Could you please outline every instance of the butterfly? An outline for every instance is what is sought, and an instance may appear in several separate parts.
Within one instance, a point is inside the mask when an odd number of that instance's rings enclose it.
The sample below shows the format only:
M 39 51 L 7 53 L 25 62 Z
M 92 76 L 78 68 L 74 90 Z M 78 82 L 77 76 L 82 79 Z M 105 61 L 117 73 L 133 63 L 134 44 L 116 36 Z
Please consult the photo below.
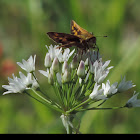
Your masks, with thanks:
M 61 43 L 61 46 L 57 47 L 59 48 L 63 47 L 64 48 L 68 48 L 74 46 L 75 46 L 83 50 L 86 50 L 90 48 L 95 48 L 99 49 L 96 46 L 96 37 L 91 33 L 90 33 L 86 30 L 81 27 L 73 20 L 71 22 L 71 34 L 64 33 L 52 32 L 47 32 L 47 35 L 54 41 L 58 43 Z

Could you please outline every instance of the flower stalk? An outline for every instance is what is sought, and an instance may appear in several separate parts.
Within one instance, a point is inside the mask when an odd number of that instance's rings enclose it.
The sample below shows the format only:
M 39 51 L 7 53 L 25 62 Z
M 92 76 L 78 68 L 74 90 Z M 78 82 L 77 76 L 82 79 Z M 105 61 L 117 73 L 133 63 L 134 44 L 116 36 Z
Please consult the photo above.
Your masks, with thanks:
M 109 73 L 113 66 L 109 66 L 111 60 L 103 61 L 100 54 L 98 52 L 91 48 L 86 51 L 77 50 L 77 51 L 67 48 L 62 50 L 62 48 L 58 49 L 58 46 L 53 46 L 51 45 L 46 47 L 48 51 L 45 56 L 44 63 L 45 70 L 39 70 L 41 76 L 45 76 L 47 81 L 50 86 L 54 91 L 55 96 L 56 95 L 57 99 L 53 99 L 48 95 L 52 94 L 48 91 L 43 91 L 41 87 L 41 83 L 35 74 L 36 70 L 35 66 L 36 54 L 33 58 L 31 55 L 27 61 L 23 59 L 22 63 L 18 62 L 17 63 L 27 74 L 25 75 L 21 72 L 19 72 L 19 78 L 13 74 L 13 79 L 8 77 L 9 85 L 3 85 L 2 87 L 6 90 L 2 95 L 13 93 L 27 94 L 30 97 L 50 108 L 61 113 L 61 119 L 64 126 L 68 134 L 73 133 L 80 133 L 79 128 L 80 130 L 80 123 L 79 119 L 77 119 L 76 115 L 78 112 L 92 110 L 108 110 L 125 108 L 140 107 L 140 99 L 137 99 L 139 93 L 134 92 L 134 95 L 126 102 L 124 106 L 118 107 L 110 107 L 106 108 L 101 106 L 115 95 L 119 94 L 136 86 L 130 81 L 126 81 L 125 76 L 120 83 L 118 82 L 111 84 L 109 80 L 105 83 L 104 82 Z M 78 127 L 73 123 L 73 119 L 74 120 L 78 121 Z M 93 107 L 88 107 L 93 103 Z M 97 101 L 99 103 L 97 106 Z

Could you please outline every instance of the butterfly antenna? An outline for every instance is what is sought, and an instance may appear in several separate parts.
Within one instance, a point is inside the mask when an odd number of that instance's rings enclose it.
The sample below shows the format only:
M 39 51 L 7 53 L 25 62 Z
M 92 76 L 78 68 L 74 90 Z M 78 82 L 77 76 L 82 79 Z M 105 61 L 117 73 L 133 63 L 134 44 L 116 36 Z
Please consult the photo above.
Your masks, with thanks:
M 109 37 L 107 36 L 95 36 L 98 37 Z

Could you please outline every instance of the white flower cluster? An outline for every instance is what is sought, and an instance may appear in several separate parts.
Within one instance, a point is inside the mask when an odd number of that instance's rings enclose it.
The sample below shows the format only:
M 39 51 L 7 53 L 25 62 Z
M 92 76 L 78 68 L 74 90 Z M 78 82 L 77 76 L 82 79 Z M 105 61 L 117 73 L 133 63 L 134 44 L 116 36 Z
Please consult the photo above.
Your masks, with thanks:
M 111 108 L 99 108 L 103 103 L 112 97 L 112 96 L 125 91 L 136 86 L 130 81 L 126 81 L 125 75 L 120 83 L 116 82 L 111 85 L 108 79 L 105 84 L 104 82 L 113 66 L 108 67 L 110 63 L 110 60 L 103 62 L 102 58 L 101 58 L 100 54 L 93 49 L 90 49 L 85 52 L 82 50 L 72 50 L 71 52 L 69 48 L 63 49 L 62 48 L 58 49 L 56 45 L 54 47 L 51 45 L 46 47 L 48 51 L 46 54 L 44 64 L 47 70 L 39 70 L 40 73 L 46 77 L 49 84 L 53 87 L 57 100 L 51 99 L 47 92 L 42 91 L 41 86 L 35 74 L 35 63 L 36 55 L 34 55 L 34 59 L 31 55 L 27 61 L 23 59 L 22 63 L 18 62 L 17 63 L 21 68 L 27 72 L 27 77 L 21 72 L 19 72 L 19 77 L 16 77 L 13 73 L 13 79 L 8 77 L 9 85 L 1 85 L 6 90 L 3 95 L 11 93 L 24 93 L 28 95 L 37 101 L 56 110 L 57 111 L 62 113 L 61 117 L 63 125 L 66 129 L 67 133 L 70 133 L 72 128 L 76 133 L 81 133 L 79 132 L 80 122 L 78 118 L 79 124 L 76 128 L 72 123 L 73 118 L 77 119 L 75 113 L 86 110 L 111 109 L 115 109 L 127 107 L 128 108 L 136 107 L 140 107 L 140 99 L 137 99 L 139 93 L 134 92 L 134 95 L 128 100 L 124 106 Z M 103 101 L 96 106 L 89 109 L 89 104 L 94 103 L 101 100 Z M 28 92 L 31 89 L 32 93 Z
M 68 82 L 70 79 L 70 73 L 68 63 L 69 58 L 72 56 L 75 50 L 74 49 L 71 53 L 70 50 L 69 48 L 68 50 L 68 48 L 63 51 L 65 52 L 62 52 L 62 48 L 58 49 L 55 49 L 59 46 L 55 45 L 53 48 L 52 44 L 50 47 L 46 46 L 47 50 L 48 48 L 48 53 L 46 53 L 44 64 L 47 69 L 46 71 L 40 70 L 38 71 L 42 74 L 48 78 L 48 82 L 49 84 L 53 84 L 54 80 L 54 74 L 56 74 L 57 80 L 60 85 L 62 84 L 62 79 L 63 81 L 64 82 Z M 60 74 L 63 73 L 63 75 Z
M 33 78 L 31 73 L 29 73 L 35 71 L 35 62 L 36 54 L 34 57 L 34 60 L 32 56 L 30 56 L 30 57 L 26 62 L 23 58 L 22 62 L 23 60 L 23 64 L 19 62 L 17 62 L 18 65 L 27 72 L 27 76 L 26 76 L 21 72 L 19 72 L 19 74 L 20 78 L 16 77 L 13 73 L 13 79 L 8 77 L 9 85 L 3 85 L 1 86 L 7 90 L 9 91 L 4 92 L 3 95 L 10 93 L 23 93 L 23 92 L 31 87 L 36 89 L 37 88 L 39 87 L 38 83 L 36 82 L 35 78 Z
M 85 53 L 86 52 L 82 52 L 82 55 L 77 55 L 77 53 L 73 53 L 76 51 L 74 49 L 71 53 L 69 48 L 63 50 L 63 54 L 62 52 L 62 48 L 58 49 L 55 49 L 59 46 L 54 46 L 53 48 L 52 44 L 50 47 L 46 46 L 48 50 L 48 53 L 46 53 L 44 64 L 47 69 L 46 71 L 40 70 L 38 71 L 41 73 L 45 76 L 48 77 L 48 82 L 52 84 L 53 84 L 53 75 L 55 71 L 57 78 L 57 79 L 60 85 L 65 82 L 69 82 L 70 81 L 72 76 L 71 74 L 72 70 L 76 70 L 77 75 L 81 78 L 83 79 L 86 77 L 87 73 L 89 77 L 88 70 L 89 72 L 89 73 L 94 74 L 94 81 L 98 83 L 102 83 L 108 74 L 110 69 L 114 67 L 111 67 L 105 68 L 109 65 L 110 61 L 110 60 L 105 62 L 105 63 L 102 62 L 102 58 L 101 58 L 98 60 L 96 60 L 97 56 L 97 52 L 96 52 L 93 50 L 91 50 Z M 73 54 L 73 58 L 71 62 L 69 64 L 69 59 Z
M 98 85 L 96 82 L 94 88 L 91 94 L 90 93 L 90 98 L 93 99 L 99 100 L 102 99 L 107 99 L 113 95 L 120 92 L 120 91 L 122 92 L 123 90 L 123 92 L 133 87 L 135 87 L 131 81 L 126 81 L 126 82 L 124 81 L 125 77 L 124 78 L 120 83 L 118 86 L 118 82 L 113 83 L 115 84 L 110 85 L 110 81 L 108 79 L 106 83 L 107 84 L 102 83 L 102 88 L 99 90 L 98 90 L 101 85 Z
M 60 49 L 55 49 L 59 46 L 54 46 L 54 48 L 51 44 L 51 46 L 47 47 L 48 51 L 45 58 L 45 66 L 47 67 L 47 71 L 40 70 L 40 71 L 44 76 L 48 77 L 48 82 L 53 85 L 54 79 L 54 72 L 56 72 L 56 76 L 59 84 L 62 85 L 62 83 L 68 82 L 72 80 L 71 78 L 73 77 L 72 72 L 73 68 L 75 70 L 77 75 L 79 78 L 79 83 L 81 83 L 83 79 L 85 83 L 88 82 L 88 77 L 89 79 L 90 75 L 94 75 L 93 80 L 94 78 L 94 87 L 92 91 L 89 95 L 89 97 L 93 100 L 106 100 L 117 93 L 120 93 L 125 91 L 136 86 L 131 82 L 133 81 L 126 81 L 126 78 L 124 77 L 119 84 L 116 81 L 115 83 L 111 85 L 109 80 L 107 80 L 106 84 L 104 83 L 103 82 L 109 73 L 110 69 L 114 68 L 113 67 L 113 66 L 108 67 L 109 63 L 110 65 L 110 60 L 103 62 L 99 54 L 99 58 L 97 61 L 97 54 L 94 50 L 90 50 L 85 53 L 84 51 L 81 56 L 76 54 L 78 53 L 74 53 L 75 49 L 71 52 L 68 48 L 63 51 L 63 54 L 62 52 L 62 48 Z M 73 54 L 73 60 L 69 63 L 68 64 L 69 59 Z M 60 65 L 62 65 L 61 69 Z
M 90 49 L 86 52 L 80 51 L 76 52 L 74 48 L 74 50 L 70 51 L 69 47 L 63 50 L 61 49 L 63 48 L 57 49 L 58 46 L 54 46 L 50 45 L 45 47 L 49 50 L 46 54 L 44 64 L 46 68 L 46 70 L 39 70 L 40 73 L 44 75 L 48 79 L 48 83 L 52 85 L 57 87 L 61 92 L 60 94 L 59 92 L 59 99 L 60 97 L 62 102 L 65 97 L 68 101 L 63 105 L 67 105 L 68 106 L 64 109 L 68 108 L 69 109 L 78 105 L 80 101 L 81 101 L 88 96 L 90 100 L 95 101 L 102 100 L 106 100 L 108 99 L 115 94 L 123 92 L 135 86 L 132 82 L 133 81 L 126 81 L 126 78 L 124 77 L 119 84 L 116 82 L 111 85 L 109 80 L 108 79 L 106 83 L 104 83 L 105 78 L 108 76 L 109 72 L 113 67 L 113 66 L 108 67 L 109 63 L 110 65 L 110 60 L 103 62 L 101 57 L 99 53 L 98 56 L 98 60 L 97 57 L 97 53 L 94 49 Z M 9 91 L 7 91 L 2 94 L 15 93 L 21 93 L 25 91 L 26 89 L 31 88 L 36 88 L 40 86 L 37 82 L 37 78 L 35 78 L 35 64 L 36 54 L 33 59 L 32 55 L 26 62 L 23 58 L 22 63 L 18 62 L 17 63 L 21 68 L 27 72 L 27 76 L 26 77 L 23 73 L 19 72 L 20 78 L 14 76 L 14 73 L 13 75 L 13 79 L 9 78 L 8 77 L 9 83 L 9 85 L 3 85 L 2 87 Z M 138 92 L 127 102 L 126 106 L 129 107 L 138 107 L 140 106 L 140 102 L 136 97 L 138 96 Z M 68 83 L 68 87 L 67 89 L 68 95 L 65 94 L 66 90 L 63 86 Z M 58 88 L 58 85 L 61 86 Z

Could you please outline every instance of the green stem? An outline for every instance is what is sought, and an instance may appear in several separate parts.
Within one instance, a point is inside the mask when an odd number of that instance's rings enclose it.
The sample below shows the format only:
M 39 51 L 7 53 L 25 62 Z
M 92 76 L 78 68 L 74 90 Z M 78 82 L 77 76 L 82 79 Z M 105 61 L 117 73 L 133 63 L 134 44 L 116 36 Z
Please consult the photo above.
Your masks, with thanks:
M 48 95 L 43 92 L 45 91 L 42 91 L 41 86 L 39 83 L 39 82 L 36 77 L 35 74 L 35 72 L 31 72 L 31 73 L 35 79 L 37 83 L 38 83 L 40 87 L 39 86 L 38 91 L 40 91 L 47 99 L 47 100 L 53 104 L 55 104 L 59 109 L 60 107 L 57 103 L 52 101 Z
M 92 99 L 89 98 L 80 104 L 76 106 L 70 110 L 65 113 L 70 113 L 78 108 L 83 105 L 87 103 Z
M 40 95 L 33 89 L 31 88 L 30 90 L 34 92 L 41 100 L 45 101 L 45 103 L 34 97 L 28 93 L 28 95 L 29 95 L 33 98 L 45 105 L 46 105 L 51 108 L 59 112 L 64 113 L 63 111 L 56 106 L 54 105 L 52 105 L 52 103 Z
M 68 124 L 67 134 L 72 134 L 72 127 L 69 125 Z
M 40 84 L 35 75 L 35 72 L 31 72 L 32 75 L 38 84 L 39 86 L 39 90 L 42 94 L 46 96 L 46 99 L 47 97 L 49 101 L 51 101 L 49 97 L 43 92 L 41 88 L 41 84 Z
M 98 107 L 102 105 L 102 104 L 106 102 L 106 100 L 102 100 L 104 101 L 102 102 L 95 107 Z
M 34 72 L 31 72 L 31 73 L 35 79 L 38 84 L 40 85 L 36 77 Z
M 81 111 L 94 110 L 105 110 L 118 109 L 125 108 L 125 106 L 121 106 L 123 107 L 118 107 L 106 108 L 96 108 L 96 107 L 84 109 L 79 110 L 79 113 Z
M 51 102 L 43 97 L 39 94 L 32 88 L 30 89 L 40 98 L 46 102 L 46 103 L 51 104 Z

